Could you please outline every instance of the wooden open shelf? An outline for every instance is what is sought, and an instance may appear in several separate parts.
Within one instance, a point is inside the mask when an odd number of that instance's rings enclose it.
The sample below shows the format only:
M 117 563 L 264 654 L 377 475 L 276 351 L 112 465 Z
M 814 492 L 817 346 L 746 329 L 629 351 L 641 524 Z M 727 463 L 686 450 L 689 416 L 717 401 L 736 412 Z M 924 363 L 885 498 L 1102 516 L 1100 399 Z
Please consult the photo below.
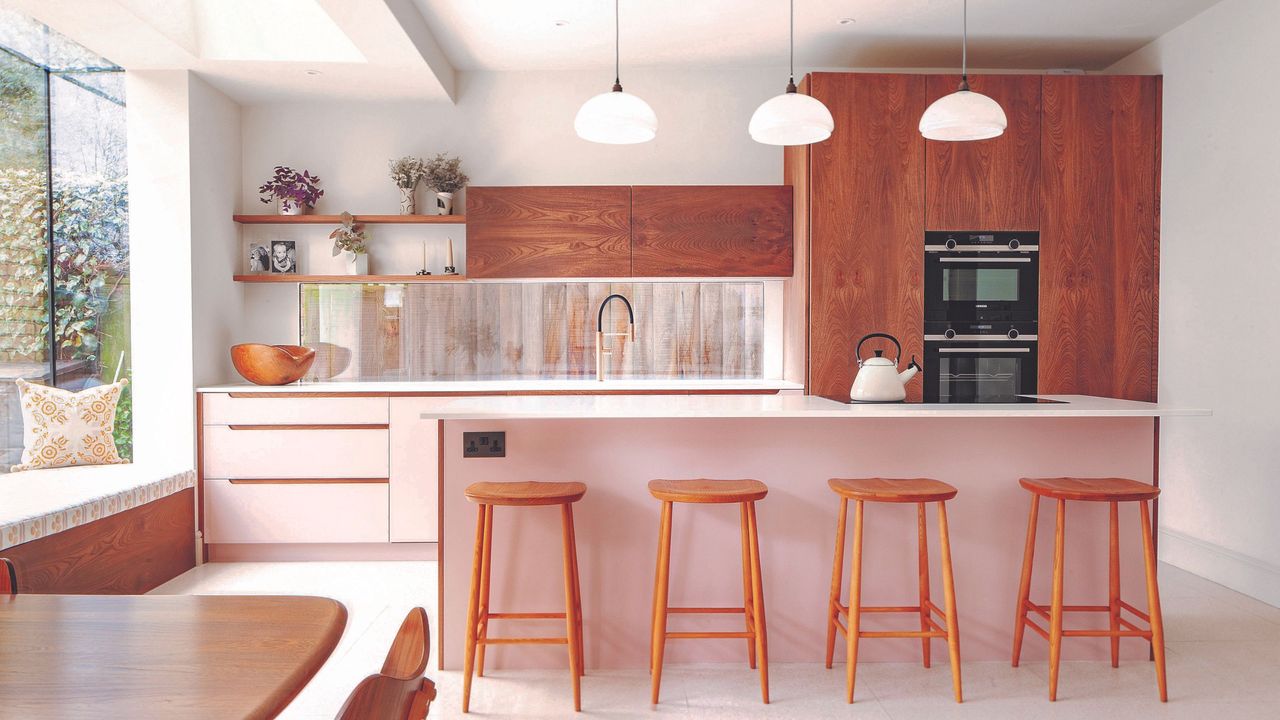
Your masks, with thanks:
M 337 225 L 342 223 L 341 215 L 290 215 L 268 214 L 237 214 L 232 216 L 235 222 L 243 224 L 267 224 L 280 225 L 303 224 L 320 224 Z M 354 215 L 356 222 L 371 224 L 466 224 L 466 215 Z
M 294 274 L 237 274 L 232 277 L 236 282 L 259 283 L 327 283 L 338 284 L 401 283 L 454 282 L 466 281 L 467 277 L 459 275 L 431 275 L 427 276 L 409 275 L 316 275 Z

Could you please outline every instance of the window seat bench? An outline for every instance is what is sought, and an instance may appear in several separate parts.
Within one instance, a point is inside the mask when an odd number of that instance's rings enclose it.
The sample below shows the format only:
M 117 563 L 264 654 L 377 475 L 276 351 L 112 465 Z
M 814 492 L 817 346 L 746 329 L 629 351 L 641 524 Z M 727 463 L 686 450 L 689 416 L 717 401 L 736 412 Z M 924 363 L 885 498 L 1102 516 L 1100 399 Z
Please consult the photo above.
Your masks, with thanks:
M 195 472 L 189 469 L 140 464 L 121 464 L 36 470 L 0 475 L 0 555 L 14 562 L 20 593 L 69 593 L 130 594 L 146 592 L 195 566 Z

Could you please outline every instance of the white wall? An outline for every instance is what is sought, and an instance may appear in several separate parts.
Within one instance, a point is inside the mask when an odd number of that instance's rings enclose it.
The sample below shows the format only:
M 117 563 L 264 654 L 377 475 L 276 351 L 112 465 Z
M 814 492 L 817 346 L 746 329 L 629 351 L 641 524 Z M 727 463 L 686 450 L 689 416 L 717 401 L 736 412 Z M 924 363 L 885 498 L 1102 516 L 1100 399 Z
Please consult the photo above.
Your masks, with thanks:
M 1280 305 L 1280 244 L 1276 239 L 1276 199 L 1280 181 L 1280 144 L 1275 133 L 1280 101 L 1274 90 L 1274 69 L 1280 66 L 1280 47 L 1275 40 L 1275 28 L 1280 27 L 1280 4 L 1272 0 L 1225 0 L 1112 67 L 1110 73 L 1164 73 L 1159 390 L 1161 402 L 1213 409 L 1213 419 L 1165 420 L 1161 427 L 1163 496 L 1161 501 L 1162 557 L 1176 565 L 1280 606 L 1280 534 L 1276 520 L 1280 505 L 1280 383 L 1271 367 L 1280 348 L 1280 335 L 1273 328 Z
M 336 86 L 332 102 L 275 104 L 245 107 L 242 113 L 243 171 L 241 210 L 251 213 L 272 211 L 258 201 L 257 188 L 279 163 L 319 174 L 326 193 L 317 206 L 317 212 L 397 213 L 399 194 L 387 176 L 387 160 L 405 155 L 429 156 L 440 151 L 460 155 L 474 185 L 669 184 L 777 184 L 782 182 L 782 150 L 751 141 L 745 128 L 757 105 L 783 89 L 786 77 L 756 68 L 680 71 L 644 68 L 624 70 L 623 85 L 649 102 L 660 120 L 657 140 L 634 146 L 608 146 L 585 142 L 575 135 L 571 124 L 579 106 L 592 95 L 609 90 L 613 77 L 607 72 L 461 73 L 457 103 L 355 103 L 341 99 L 342 89 Z M 463 272 L 464 228 L 438 226 L 378 226 L 372 229 L 371 272 L 412 273 L 421 266 L 422 242 L 428 242 L 431 271 L 441 272 L 445 237 L 455 239 L 459 272 Z M 297 340 L 297 291 L 295 286 L 246 285 L 241 327 L 246 338 L 275 343 Z M 303 272 L 335 272 L 336 265 L 323 238 L 330 228 L 282 228 L 266 226 L 242 228 L 243 242 L 280 238 L 297 240 Z M 419 190 L 419 206 L 430 200 L 426 191 Z

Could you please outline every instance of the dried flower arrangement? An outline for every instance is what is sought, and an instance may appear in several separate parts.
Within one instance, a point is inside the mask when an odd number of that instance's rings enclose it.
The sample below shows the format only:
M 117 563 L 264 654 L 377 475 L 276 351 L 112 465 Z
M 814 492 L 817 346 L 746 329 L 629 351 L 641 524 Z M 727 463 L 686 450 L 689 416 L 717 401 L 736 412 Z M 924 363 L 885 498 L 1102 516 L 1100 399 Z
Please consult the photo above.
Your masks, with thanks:
M 409 156 L 405 156 L 395 160 L 389 161 L 389 175 L 397 187 L 403 189 L 410 189 L 416 186 L 426 173 L 426 163 L 420 158 Z
M 288 213 L 295 209 L 313 208 L 317 200 L 324 195 L 324 191 L 318 187 L 321 179 L 305 170 L 300 173 L 287 166 L 275 166 L 272 178 L 259 187 L 260 201 L 266 204 L 279 199 L 281 212 Z
M 354 217 L 348 212 L 344 211 L 341 215 L 342 223 L 340 227 L 332 231 L 328 238 L 334 240 L 333 256 L 337 256 L 344 251 L 359 255 L 367 254 L 369 238 L 364 223 L 354 223 Z
M 462 172 L 460 165 L 461 159 L 457 157 L 450 157 L 444 153 L 440 153 L 426 163 L 423 181 L 437 193 L 454 193 L 463 188 L 469 181 L 468 176 Z

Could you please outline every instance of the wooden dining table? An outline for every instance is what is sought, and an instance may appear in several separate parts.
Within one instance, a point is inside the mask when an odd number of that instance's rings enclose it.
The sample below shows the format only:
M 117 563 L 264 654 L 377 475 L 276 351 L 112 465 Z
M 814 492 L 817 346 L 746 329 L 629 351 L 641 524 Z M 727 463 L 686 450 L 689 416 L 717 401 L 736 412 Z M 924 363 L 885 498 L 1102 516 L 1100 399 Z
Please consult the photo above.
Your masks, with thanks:
M 335 648 L 346 624 L 347 612 L 343 604 L 328 598 L 296 596 L 142 596 L 0 595 L 0 718 L 128 718 L 135 720 L 155 718 L 270 718 L 278 715 L 312 678 Z

